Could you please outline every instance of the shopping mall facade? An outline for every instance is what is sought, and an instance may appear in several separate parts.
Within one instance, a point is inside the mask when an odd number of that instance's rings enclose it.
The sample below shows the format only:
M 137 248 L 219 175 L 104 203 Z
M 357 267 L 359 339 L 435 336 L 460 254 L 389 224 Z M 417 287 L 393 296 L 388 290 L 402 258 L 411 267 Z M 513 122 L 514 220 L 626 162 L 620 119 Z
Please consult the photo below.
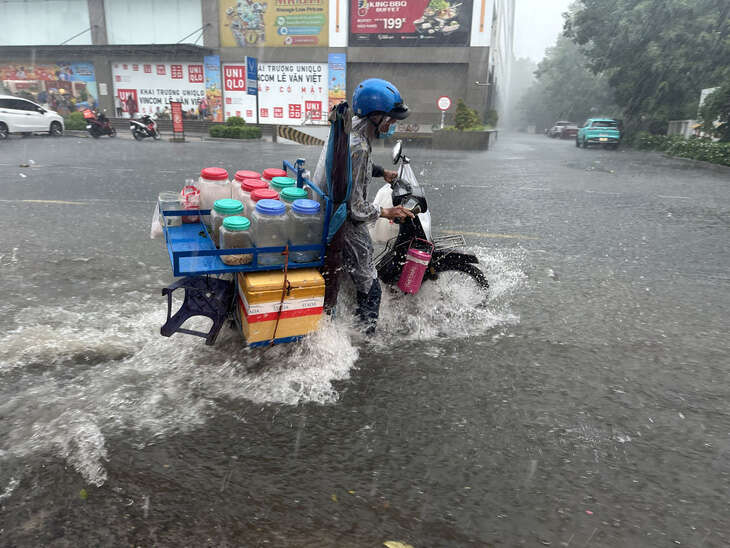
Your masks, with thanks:
M 39 0 L 13 0 L 0 3 L 0 15 L 6 28 L 0 37 L 0 91 L 36 99 L 62 111 L 97 105 L 120 117 L 136 112 L 166 113 L 171 101 L 181 101 L 187 116 L 219 121 L 236 114 L 250 122 L 282 124 L 323 123 L 329 105 L 351 96 L 356 84 L 369 77 L 382 77 L 397 84 L 414 113 L 413 121 L 429 125 L 439 120 L 438 97 L 460 99 L 483 114 L 490 108 L 505 110 L 508 99 L 502 92 L 508 88 L 514 20 L 514 0 L 234 0 L 62 0 L 54 2 Z

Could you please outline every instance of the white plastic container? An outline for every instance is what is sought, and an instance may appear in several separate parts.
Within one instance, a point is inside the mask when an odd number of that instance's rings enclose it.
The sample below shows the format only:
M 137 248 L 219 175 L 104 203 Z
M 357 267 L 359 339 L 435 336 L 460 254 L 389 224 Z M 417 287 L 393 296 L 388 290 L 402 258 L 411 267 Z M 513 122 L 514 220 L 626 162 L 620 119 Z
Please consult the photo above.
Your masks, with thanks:
M 287 242 L 287 228 L 288 224 L 285 204 L 278 200 L 268 199 L 262 199 L 257 202 L 251 219 L 253 227 L 253 238 L 255 246 L 259 248 L 266 247 L 285 246 Z M 280 252 L 258 253 L 258 265 L 283 265 L 287 258 Z
M 256 190 L 264 189 L 268 189 L 268 186 L 266 182 L 259 179 L 245 179 L 237 189 L 234 185 L 234 199 L 237 199 L 243 203 L 247 215 L 251 215 L 254 209 L 255 204 L 251 197 L 251 193 Z
M 162 211 L 173 211 L 182 209 L 179 196 L 176 192 L 162 192 L 158 194 L 158 199 L 160 210 L 161 224 L 166 224 L 166 226 L 180 226 L 182 223 L 181 216 L 166 216 L 162 215 Z
M 308 245 L 316 245 L 321 244 L 323 233 L 323 217 L 319 202 L 307 199 L 299 199 L 294 201 L 287 215 L 287 225 L 288 239 L 291 246 Z M 290 251 L 290 257 L 292 261 L 298 263 L 313 262 L 319 260 L 320 254 L 318 250 L 308 251 Z
M 296 187 L 283 188 L 279 195 L 279 199 L 285 204 L 288 212 L 291 208 L 292 204 L 295 200 L 304 199 L 309 199 L 309 194 L 305 189 Z
M 229 180 L 227 171 L 223 168 L 209 167 L 201 170 L 200 178 L 197 186 L 200 191 L 200 209 L 212 209 L 213 205 L 217 200 L 224 199 L 230 199 L 232 196 L 231 192 L 232 188 Z M 203 221 L 210 226 L 210 220 L 209 216 L 204 216 Z
M 263 170 L 262 180 L 264 180 L 269 184 L 273 178 L 278 177 L 286 177 L 287 173 L 285 170 L 276 168 L 268 168 Z
M 240 201 L 246 205 L 243 199 L 243 193 L 242 186 L 245 181 L 251 179 L 260 179 L 261 175 L 257 172 L 245 170 L 240 170 L 235 173 L 233 180 L 231 182 L 232 190 L 231 197 Z
M 250 248 L 254 247 L 251 230 L 250 228 L 251 224 L 248 218 L 240 216 L 231 216 L 224 219 L 219 232 L 220 236 L 219 243 L 219 249 L 229 249 Z M 236 255 L 221 255 L 220 258 L 225 264 L 234 266 L 249 264 L 253 261 L 253 254 L 238 254 Z
M 220 239 L 219 231 L 225 218 L 232 216 L 242 216 L 244 208 L 240 201 L 230 199 L 222 199 L 215 202 L 210 216 L 211 222 L 211 237 L 217 246 Z
M 288 188 L 296 187 L 296 180 L 292 178 L 288 177 L 274 177 L 269 184 L 269 188 L 270 188 L 280 194 L 283 189 Z

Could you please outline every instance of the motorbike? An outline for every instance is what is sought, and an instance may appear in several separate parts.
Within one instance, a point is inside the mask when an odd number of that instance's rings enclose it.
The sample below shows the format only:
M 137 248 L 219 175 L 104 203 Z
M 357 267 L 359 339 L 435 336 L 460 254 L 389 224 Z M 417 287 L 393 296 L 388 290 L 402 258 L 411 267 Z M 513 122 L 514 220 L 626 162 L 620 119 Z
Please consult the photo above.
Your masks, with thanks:
M 131 119 L 130 122 L 130 130 L 135 140 L 140 141 L 147 137 L 151 137 L 158 141 L 161 137 L 158 130 L 156 121 L 152 119 L 150 115 L 146 114 L 139 118 L 139 120 Z
M 90 136 L 97 139 L 103 135 L 108 135 L 111 137 L 115 137 L 117 133 L 115 128 L 111 125 L 111 121 L 106 116 L 103 111 L 97 111 L 95 112 L 88 109 L 83 112 L 83 115 L 86 121 L 86 129 Z
M 489 288 L 488 279 L 477 265 L 479 261 L 475 254 L 459 250 L 466 245 L 464 236 L 460 234 L 433 237 L 431 229 L 431 215 L 423 187 L 419 184 L 411 167 L 409 158 L 403 154 L 402 143 L 399 139 L 393 149 L 393 163 L 398 166 L 398 176 L 393 182 L 382 187 L 375 199 L 375 203 L 387 204 L 389 197 L 394 207 L 400 205 L 414 213 L 415 217 L 407 219 L 390 228 L 385 228 L 386 233 L 393 228 L 398 231 L 396 235 L 390 234 L 384 249 L 375 259 L 379 279 L 389 285 L 397 284 L 401 276 L 409 249 L 419 247 L 431 255 L 423 280 L 436 280 L 444 273 L 460 273 L 472 279 L 478 288 L 485 291 Z M 383 231 L 375 226 L 376 240 L 383 241 Z M 389 223 L 384 219 L 380 219 L 378 223 Z M 380 225 L 382 229 L 387 225 Z

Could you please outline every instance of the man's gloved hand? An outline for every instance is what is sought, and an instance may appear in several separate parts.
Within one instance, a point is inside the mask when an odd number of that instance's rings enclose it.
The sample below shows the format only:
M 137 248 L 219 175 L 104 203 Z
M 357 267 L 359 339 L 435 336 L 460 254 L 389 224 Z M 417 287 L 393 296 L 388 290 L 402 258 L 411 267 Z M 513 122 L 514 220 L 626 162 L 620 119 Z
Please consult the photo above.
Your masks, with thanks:
M 381 208 L 381 212 L 380 216 L 388 219 L 399 220 L 409 218 L 414 218 L 414 214 L 409 210 L 401 206 L 396 206 L 392 208 Z
M 398 175 L 399 174 L 395 171 L 385 170 L 384 171 L 383 177 L 386 182 L 391 183 L 395 181 Z

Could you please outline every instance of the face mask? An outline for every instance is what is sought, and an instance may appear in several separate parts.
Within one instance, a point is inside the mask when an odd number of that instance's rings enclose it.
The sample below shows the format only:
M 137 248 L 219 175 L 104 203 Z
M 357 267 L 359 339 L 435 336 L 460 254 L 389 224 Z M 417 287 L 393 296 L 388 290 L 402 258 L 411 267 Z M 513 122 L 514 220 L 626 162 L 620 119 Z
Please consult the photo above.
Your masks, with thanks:
M 395 132 L 395 124 L 392 124 L 386 133 L 383 133 L 379 131 L 377 133 L 377 138 L 380 139 L 384 139 L 388 137 L 393 135 Z

